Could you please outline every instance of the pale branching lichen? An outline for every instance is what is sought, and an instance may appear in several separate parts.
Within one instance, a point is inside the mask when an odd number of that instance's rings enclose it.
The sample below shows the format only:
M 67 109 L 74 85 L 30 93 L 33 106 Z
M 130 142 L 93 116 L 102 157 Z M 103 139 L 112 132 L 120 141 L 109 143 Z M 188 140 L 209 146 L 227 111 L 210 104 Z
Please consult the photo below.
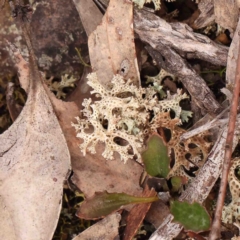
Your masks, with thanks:
M 167 95 L 165 93 L 162 88 L 164 88 L 162 86 L 163 80 L 167 77 L 171 77 L 174 82 L 177 78 L 172 74 L 169 73 L 163 69 L 162 68 L 158 75 L 154 76 L 155 77 L 146 76 L 147 78 L 147 83 L 151 83 L 153 84 L 152 89 L 153 87 L 154 91 L 159 93 L 161 99 L 167 96 L 168 97 L 163 101 L 159 101 L 156 109 L 158 109 L 162 112 L 166 111 L 173 110 L 175 114 L 175 118 L 181 118 L 182 122 L 188 122 L 189 118 L 193 116 L 191 111 L 182 110 L 182 109 L 179 104 L 181 100 L 189 98 L 186 93 L 182 94 L 182 90 L 181 89 L 177 89 L 177 93 L 173 95 L 171 95 L 169 91 L 167 91 Z
M 233 160 L 233 164 L 230 169 L 228 177 L 228 181 L 230 190 L 232 196 L 232 200 L 230 204 L 228 206 L 224 206 L 223 208 L 222 217 L 222 221 L 225 223 L 234 223 L 240 230 L 240 179 L 239 181 L 240 175 L 240 158 Z
M 61 76 L 61 81 L 53 81 L 53 78 L 46 80 L 46 84 L 48 85 L 50 90 L 55 93 L 56 93 L 56 97 L 60 99 L 64 99 L 66 97 L 66 93 L 64 93 L 64 88 L 72 87 L 73 89 L 75 83 L 77 79 L 72 76 L 67 75 L 69 74 L 65 74 Z
M 165 70 L 162 68 L 158 74 L 158 75 L 152 77 L 150 76 L 146 76 L 147 80 L 147 83 L 151 82 L 154 83 L 158 83 L 156 84 L 161 85 L 163 80 L 167 77 L 171 77 L 175 82 L 176 78 L 173 74 L 169 73 Z
M 88 74 L 88 85 L 95 89 L 90 93 L 95 95 L 101 99 L 93 103 L 91 99 L 85 99 L 83 103 L 84 108 L 82 111 L 84 118 L 77 118 L 78 124 L 72 124 L 78 132 L 77 137 L 85 140 L 80 146 L 82 152 L 85 156 L 87 148 L 92 153 L 96 152 L 95 148 L 97 143 L 100 141 L 105 143 L 105 150 L 102 154 L 104 158 L 111 160 L 114 152 L 118 152 L 125 163 L 131 156 L 135 155 L 139 161 L 140 157 L 139 150 L 142 146 L 143 138 L 143 134 L 142 130 L 148 121 L 149 115 L 147 110 L 151 110 L 156 103 L 156 98 L 147 99 L 142 97 L 146 89 L 138 88 L 129 82 L 124 82 L 123 78 L 119 75 L 114 76 L 112 80 L 112 86 L 108 89 L 104 88 L 97 79 L 96 73 Z M 123 146 L 116 141 L 123 141 L 124 140 L 128 143 Z M 86 130 L 93 128 L 93 133 L 86 132 Z
M 88 75 L 88 85 L 93 88 L 92 95 L 94 94 L 99 99 L 94 102 L 90 99 L 84 99 L 83 104 L 82 116 L 77 118 L 77 123 L 73 125 L 78 133 L 77 132 L 77 137 L 83 139 L 83 143 L 79 146 L 84 155 L 86 155 L 87 150 L 93 154 L 96 153 L 96 146 L 99 141 L 105 143 L 105 149 L 102 155 L 105 159 L 113 160 L 115 152 L 119 153 L 121 159 L 125 162 L 130 158 L 136 157 L 137 161 L 141 161 L 140 153 L 143 146 L 143 142 L 146 131 L 149 127 L 151 114 L 155 115 L 160 112 L 169 111 L 171 108 L 175 113 L 176 117 L 181 116 L 181 108 L 178 102 L 187 97 L 186 94 L 181 95 L 181 91 L 172 96 L 168 92 L 168 98 L 160 102 L 153 88 L 143 88 L 134 86 L 129 79 L 126 83 L 121 75 L 114 76 L 108 89 L 101 85 L 95 72 Z
M 182 94 L 182 90 L 181 89 L 177 89 L 177 93 L 173 95 L 172 96 L 168 90 L 167 93 L 167 98 L 162 101 L 159 101 L 157 105 L 160 111 L 163 112 L 172 110 L 175 114 L 175 118 L 179 118 L 183 121 L 181 122 L 188 122 L 188 118 L 191 117 L 192 117 L 192 112 L 184 110 L 183 111 L 180 105 L 181 100 L 189 98 L 186 93 Z

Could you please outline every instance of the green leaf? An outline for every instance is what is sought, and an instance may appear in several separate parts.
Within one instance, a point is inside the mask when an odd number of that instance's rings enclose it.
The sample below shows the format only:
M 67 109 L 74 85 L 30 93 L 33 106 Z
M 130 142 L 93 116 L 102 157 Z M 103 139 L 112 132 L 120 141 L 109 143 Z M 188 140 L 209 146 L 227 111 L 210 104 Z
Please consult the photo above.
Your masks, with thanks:
M 145 150 L 142 154 L 142 159 L 145 166 L 145 169 L 148 174 L 155 177 L 161 177 L 166 178 L 170 170 L 170 166 L 169 168 L 170 163 L 167 146 L 165 144 L 163 140 L 159 135 L 155 134 L 153 134 L 150 138 L 148 142 L 147 150 Z
M 186 202 L 175 201 L 171 202 L 170 210 L 174 217 L 174 221 L 176 221 L 182 224 L 186 230 L 190 230 L 196 232 L 205 231 L 209 229 L 210 227 L 211 221 L 209 216 L 205 208 L 198 203 L 196 203 L 190 204 Z
M 180 189 L 183 184 L 183 182 L 182 178 L 178 176 L 175 176 L 171 178 L 172 189 L 171 190 L 172 192 L 176 192 Z
M 105 191 L 106 192 L 98 192 L 92 197 L 86 200 L 81 204 L 80 208 L 77 212 L 77 216 L 80 218 L 87 219 L 95 219 L 103 217 L 110 214 L 115 211 L 116 211 L 124 205 L 136 203 L 148 203 L 159 200 L 158 199 L 158 197 L 137 197 L 133 196 L 123 193 L 109 193 Z

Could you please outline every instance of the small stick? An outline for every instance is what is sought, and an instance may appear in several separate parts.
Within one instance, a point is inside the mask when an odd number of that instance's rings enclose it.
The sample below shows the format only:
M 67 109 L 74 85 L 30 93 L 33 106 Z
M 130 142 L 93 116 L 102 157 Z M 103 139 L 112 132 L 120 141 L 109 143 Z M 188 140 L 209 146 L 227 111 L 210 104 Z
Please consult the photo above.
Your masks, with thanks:
M 222 111 L 218 116 L 211 121 L 201 126 L 187 132 L 183 134 L 182 135 L 180 138 L 181 141 L 186 140 L 198 134 L 213 128 L 218 126 L 222 125 L 222 126 L 228 122 L 228 118 L 221 119 L 222 116 L 229 111 L 229 107 L 228 107 Z
M 221 182 L 215 213 L 214 221 L 213 222 L 211 231 L 209 236 L 209 240 L 214 240 L 219 239 L 220 235 L 221 223 L 222 210 L 223 208 L 225 195 L 226 193 L 226 189 L 228 181 L 228 174 L 231 164 L 231 160 L 233 143 L 234 131 L 236 122 L 238 103 L 239 99 L 240 85 L 240 50 L 239 52 L 237 62 L 237 67 L 236 71 L 234 87 L 233 96 L 230 109 L 230 113 L 228 127 L 228 132 L 226 140 L 225 151 L 224 161 L 223 166 Z

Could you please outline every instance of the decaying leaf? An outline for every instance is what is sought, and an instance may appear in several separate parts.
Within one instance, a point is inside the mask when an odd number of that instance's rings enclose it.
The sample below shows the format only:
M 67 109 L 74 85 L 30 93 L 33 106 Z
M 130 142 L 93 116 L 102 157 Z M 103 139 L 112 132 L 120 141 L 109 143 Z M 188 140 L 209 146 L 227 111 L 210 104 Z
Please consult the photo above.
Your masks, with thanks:
M 12 240 L 28 240 L 37 239 L 42 240 L 51 239 L 57 223 L 61 207 L 63 183 L 70 168 L 70 158 L 66 142 L 50 101 L 43 87 L 41 82 L 35 83 L 29 92 L 27 101 L 21 113 L 12 126 L 0 136 L 0 180 L 1 184 L 0 191 L 0 201 L 1 205 L 0 212 L 2 217 L 0 221 L 1 235 L 1 239 Z

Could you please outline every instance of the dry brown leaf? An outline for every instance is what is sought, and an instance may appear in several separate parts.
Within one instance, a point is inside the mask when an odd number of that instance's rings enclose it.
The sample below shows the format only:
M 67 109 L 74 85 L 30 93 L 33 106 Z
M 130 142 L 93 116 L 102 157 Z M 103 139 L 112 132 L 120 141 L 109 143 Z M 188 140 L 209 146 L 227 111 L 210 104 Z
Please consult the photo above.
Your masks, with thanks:
M 102 220 L 92 226 L 71 240 L 80 240 L 99 239 L 110 240 L 119 239 L 118 231 L 119 223 L 121 216 L 120 214 L 116 212 L 108 216 Z
M 111 80 L 114 74 L 120 73 L 125 79 L 133 79 L 133 84 L 138 85 L 140 84 L 139 79 L 139 75 L 136 55 L 134 42 L 133 23 L 133 9 L 132 2 L 128 0 L 111 0 L 104 16 L 101 24 L 97 28 L 89 37 L 88 43 L 89 47 L 89 53 L 92 67 L 94 72 L 96 72 L 98 77 L 103 85 L 107 85 Z
M 70 169 L 70 156 L 68 150 L 67 145 L 49 99 L 41 83 L 39 81 L 34 88 L 30 88 L 27 101 L 21 113 L 11 127 L 0 136 L 0 157 L 1 163 L 0 186 L 0 202 L 1 204 L 0 213 L 2 217 L 0 221 L 1 235 L 1 239 L 12 240 L 28 240 L 37 239 L 41 240 L 52 239 L 53 234 L 60 214 L 62 197 L 63 183 Z

